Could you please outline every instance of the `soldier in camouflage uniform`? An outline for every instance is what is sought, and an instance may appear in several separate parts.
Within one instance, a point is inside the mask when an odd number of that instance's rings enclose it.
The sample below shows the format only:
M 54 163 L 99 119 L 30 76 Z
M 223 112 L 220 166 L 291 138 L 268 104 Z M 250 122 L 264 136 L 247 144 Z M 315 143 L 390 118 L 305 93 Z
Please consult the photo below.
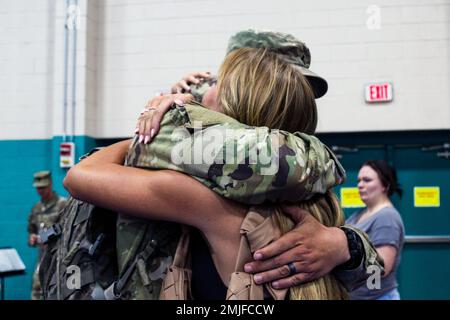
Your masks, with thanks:
M 271 131 L 266 128 L 257 128 L 252 131 L 247 127 L 224 115 L 209 112 L 197 105 L 175 106 L 165 117 L 160 131 L 151 145 L 140 145 L 136 136 L 125 162 L 131 166 L 160 169 L 166 168 L 188 173 L 213 190 L 229 198 L 250 204 L 271 201 L 308 199 L 316 192 L 323 193 L 329 188 L 343 181 L 344 172 L 330 151 L 315 138 L 299 133 L 293 134 Z M 127 285 L 129 293 L 121 298 L 148 299 L 157 299 L 166 267 L 171 264 L 175 242 L 179 234 L 176 224 L 153 222 L 132 218 L 122 215 L 118 222 L 118 248 L 119 270 L 126 270 L 128 264 L 138 265 Z M 195 149 L 196 141 L 201 141 L 203 135 L 213 130 L 217 132 L 233 131 L 235 137 L 218 144 L 215 149 L 216 155 L 227 154 L 227 150 L 232 150 L 238 147 L 248 150 L 255 150 L 278 151 L 280 167 L 271 175 L 262 174 L 263 169 L 269 169 L 266 164 L 241 162 L 236 159 L 230 163 L 215 162 L 211 163 L 174 162 L 172 156 L 174 152 L 182 158 L 189 155 L 178 152 Z M 365 254 L 358 270 L 347 281 L 361 280 L 369 263 L 377 263 L 376 253 L 366 240 L 364 235 L 359 233 L 364 246 Z M 150 266 L 145 264 L 146 260 L 136 253 L 147 251 L 141 245 L 149 231 L 157 244 L 158 251 Z M 313 91 L 317 97 L 325 93 L 320 87 Z M 302 57 L 302 67 L 306 69 L 308 60 Z M 289 59 L 289 49 L 282 52 L 287 54 Z M 242 157 L 238 152 L 235 156 Z M 303 50 L 304 56 L 309 57 Z
M 328 86 L 325 80 L 310 70 L 311 56 L 309 50 L 306 45 L 291 35 L 277 32 L 263 32 L 251 30 L 248 30 L 239 32 L 230 38 L 227 50 L 227 54 L 236 49 L 247 47 L 254 48 L 265 48 L 282 56 L 284 60 L 293 64 L 299 68 L 310 84 L 314 92 L 315 97 L 319 98 L 324 95 L 327 91 Z M 347 232 L 351 229 L 361 241 L 364 253 L 364 258 L 361 263 L 356 268 L 346 269 L 349 265 L 336 269 L 335 273 L 348 289 L 355 288 L 367 275 L 367 266 L 374 265 L 382 269 L 382 260 L 378 255 L 365 233 L 360 230 L 349 225 L 341 227 Z M 189 92 L 197 102 L 205 103 L 205 96 L 209 94 L 208 100 L 212 101 L 210 90 L 217 80 L 215 76 L 210 76 L 206 73 L 199 72 L 194 73 L 199 81 L 194 83 L 192 75 L 184 77 L 182 82 L 178 83 L 172 87 L 172 93 L 179 93 Z M 149 160 L 141 155 L 149 153 L 139 151 L 138 140 L 136 137 L 134 144 L 130 150 L 130 154 L 135 150 L 138 156 L 145 160 L 141 164 L 143 168 L 150 164 L 144 162 Z M 201 166 L 196 165 L 189 167 L 180 168 L 176 169 L 197 176 Z M 206 179 L 201 181 L 212 189 L 227 197 L 239 199 L 239 195 L 228 194 L 214 189 L 214 185 Z M 276 195 L 271 199 L 274 200 L 279 196 L 281 200 L 286 200 L 289 196 L 282 192 L 282 195 Z M 140 130 L 140 134 L 149 135 L 151 128 L 147 126 L 145 131 Z M 264 187 L 258 190 L 270 190 L 269 182 L 266 179 Z M 254 203 L 249 199 L 241 199 L 244 203 Z M 139 138 L 139 141 L 149 140 L 144 137 Z M 294 154 L 302 152 L 302 148 L 299 148 Z M 270 192 L 266 195 L 270 200 Z M 253 264 L 255 270 L 258 264 Z M 185 87 L 190 84 L 189 90 Z M 259 196 L 254 193 L 255 199 Z M 196 114 L 191 118 L 196 119 Z M 228 174 L 224 170 L 223 175 Z M 317 188 L 314 192 L 320 192 Z M 235 168 L 230 167 L 231 171 Z M 161 157 L 156 159 L 160 161 Z M 163 104 L 167 105 L 163 100 Z M 320 150 L 318 146 L 316 150 Z M 229 188 L 227 192 L 231 192 Z
M 196 179 L 224 197 L 248 204 L 260 204 L 265 202 L 286 201 L 294 201 L 298 199 L 308 199 L 317 192 L 324 192 L 329 188 L 342 182 L 345 177 L 345 172 L 331 152 L 315 137 L 300 133 L 293 135 L 264 127 L 252 129 L 225 115 L 207 110 L 197 103 L 174 107 L 164 118 L 160 131 L 151 144 L 143 145 L 135 138 L 126 159 L 126 165 L 134 167 L 150 169 L 160 169 L 164 168 L 189 173 Z M 171 264 L 180 232 L 179 225 L 167 222 L 151 222 L 119 214 L 118 223 L 118 248 L 119 270 L 125 270 L 140 249 L 141 243 L 149 229 L 154 233 L 153 237 L 160 244 L 158 253 L 146 270 L 141 262 L 142 271 L 134 273 L 127 286 L 130 299 L 157 299 L 160 291 L 167 267 Z M 218 134 L 226 138 L 223 142 L 215 145 L 217 155 L 211 162 L 195 163 L 195 155 L 190 159 L 194 145 L 204 137 Z M 226 153 L 239 148 L 243 150 L 258 151 L 262 154 L 277 154 L 280 158 L 268 163 L 245 161 L 245 154 L 236 154 L 232 161 L 226 162 Z M 279 161 L 280 167 L 272 171 L 271 164 Z M 180 154 L 173 156 L 178 150 Z
M 34 181 L 33 185 L 36 189 L 41 199 L 32 209 L 28 219 L 28 230 L 29 238 L 28 242 L 30 246 L 39 247 L 38 260 L 35 271 L 33 275 L 32 293 L 31 300 L 41 300 L 41 287 L 38 276 L 39 268 L 39 262 L 42 256 L 45 247 L 40 242 L 39 233 L 45 231 L 55 223 L 58 219 L 60 210 L 64 207 L 66 200 L 65 198 L 61 197 L 53 191 L 52 184 L 51 173 L 48 171 L 42 171 L 34 173 Z

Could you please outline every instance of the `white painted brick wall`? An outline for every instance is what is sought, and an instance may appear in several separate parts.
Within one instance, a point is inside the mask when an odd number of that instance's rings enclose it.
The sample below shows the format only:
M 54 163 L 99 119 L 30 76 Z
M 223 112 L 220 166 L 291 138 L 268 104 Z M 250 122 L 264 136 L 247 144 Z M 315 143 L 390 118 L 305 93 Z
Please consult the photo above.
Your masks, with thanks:
M 51 1 L 43 0 L 30 1 L 24 0 L 10 1 L 2 0 L 0 4 L 0 132 L 0 139 L 30 139 L 43 138 L 51 136 L 51 119 L 52 97 L 50 93 L 52 89 L 48 57 L 48 52 L 51 48 L 51 38 L 48 32 L 52 17 Z
M 248 28 L 272 29 L 292 33 L 307 43 L 312 53 L 311 69 L 328 79 L 329 93 L 319 100 L 319 130 L 323 132 L 431 129 L 450 129 L 449 89 L 450 85 L 450 0 L 348 0 L 344 1 L 250 0 L 80 0 L 83 30 L 79 32 L 78 44 L 77 119 L 77 134 L 86 134 L 97 137 L 113 137 L 128 136 L 132 133 L 138 113 L 146 102 L 156 91 L 165 90 L 185 73 L 198 70 L 208 70 L 216 72 L 224 56 L 228 38 L 237 31 Z M 0 1 L 0 113 L 0 139 L 43 137 L 61 133 L 61 126 L 64 1 L 38 0 Z M 374 81 L 391 81 L 394 86 L 394 102 L 376 106 L 364 103 L 364 85 Z M 366 8 L 373 3 L 381 7 L 381 30 L 368 30 Z M 26 113 L 21 118 L 17 116 L 18 111 Z M 27 127 L 27 132 L 22 132 L 23 122 Z
M 171 83 L 186 71 L 209 68 L 216 71 L 223 57 L 228 37 L 236 31 L 250 27 L 275 29 L 292 33 L 307 42 L 313 54 L 312 69 L 329 78 L 330 90 L 327 96 L 318 101 L 320 113 L 320 131 L 357 131 L 427 129 L 450 128 L 449 97 L 449 1 L 378 1 L 381 11 L 381 30 L 371 31 L 366 26 L 367 8 L 373 1 L 317 1 L 313 2 L 289 1 L 211 1 L 207 2 L 189 1 L 123 1 L 111 3 L 103 1 L 99 8 L 104 8 L 101 59 L 103 63 L 99 72 L 104 80 L 99 87 L 99 108 L 108 108 L 109 112 L 103 119 L 105 136 L 127 135 L 126 126 L 132 129 L 137 113 L 145 102 L 154 92 Z M 370 81 L 392 81 L 394 85 L 394 99 L 392 103 L 377 107 L 364 103 L 364 85 Z M 120 128 L 114 128 L 117 116 L 126 118 Z M 135 106 L 127 104 L 126 110 L 121 105 L 129 101 L 140 103 Z

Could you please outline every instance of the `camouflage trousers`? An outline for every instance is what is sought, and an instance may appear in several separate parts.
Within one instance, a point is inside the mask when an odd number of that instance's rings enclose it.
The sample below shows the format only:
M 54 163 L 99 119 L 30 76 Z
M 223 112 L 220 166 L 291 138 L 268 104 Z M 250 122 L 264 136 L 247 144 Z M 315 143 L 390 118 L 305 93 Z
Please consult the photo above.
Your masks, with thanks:
M 33 275 L 32 284 L 31 300 L 42 300 L 42 290 L 39 278 L 39 264 L 37 264 Z

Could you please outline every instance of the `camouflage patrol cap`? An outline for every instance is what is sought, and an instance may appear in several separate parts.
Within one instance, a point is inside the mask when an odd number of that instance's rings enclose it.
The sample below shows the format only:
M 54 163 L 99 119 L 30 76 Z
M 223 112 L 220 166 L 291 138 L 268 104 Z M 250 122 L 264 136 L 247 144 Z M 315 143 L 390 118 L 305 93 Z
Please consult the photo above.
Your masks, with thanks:
M 303 75 L 305 75 L 313 90 L 316 98 L 320 98 L 327 92 L 328 86 L 326 80 L 316 74 L 309 69 L 311 61 L 311 55 L 309 49 L 306 44 L 300 41 L 290 34 L 278 32 L 267 31 L 245 30 L 237 33 L 230 38 L 227 50 L 227 54 L 236 49 L 243 48 L 264 48 L 280 55 L 288 62 L 293 64 L 299 67 Z
M 33 187 L 46 187 L 51 185 L 51 172 L 49 171 L 39 171 L 34 174 L 34 180 Z

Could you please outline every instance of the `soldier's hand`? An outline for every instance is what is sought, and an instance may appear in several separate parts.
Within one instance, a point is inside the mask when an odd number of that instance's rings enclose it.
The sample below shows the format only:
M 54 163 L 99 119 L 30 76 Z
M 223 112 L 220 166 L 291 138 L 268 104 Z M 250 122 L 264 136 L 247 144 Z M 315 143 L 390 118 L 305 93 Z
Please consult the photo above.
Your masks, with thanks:
M 29 237 L 28 242 L 29 246 L 35 246 L 37 245 L 39 240 L 39 236 L 35 234 L 30 234 Z
M 281 237 L 276 241 L 261 249 L 256 251 L 254 255 L 254 261 L 245 265 L 244 271 L 254 273 L 255 282 L 259 284 L 268 282 L 272 282 L 273 288 L 288 288 L 306 282 L 314 280 L 325 275 L 337 266 L 347 261 L 350 257 L 346 236 L 344 232 L 338 228 L 325 226 L 320 223 L 306 211 L 301 209 L 296 206 L 283 206 L 284 213 L 290 215 L 297 224 L 295 228 Z M 294 264 L 289 267 L 289 262 Z
M 205 78 L 207 79 L 211 77 L 211 76 L 210 72 L 207 71 L 203 72 L 194 72 L 183 77 L 181 80 L 171 86 L 171 93 L 188 93 L 191 91 L 190 86 L 192 84 L 196 84 L 200 83 L 200 79 Z
M 135 133 L 139 135 L 139 142 L 148 143 L 155 137 L 158 132 L 160 128 L 160 124 L 164 115 L 170 108 L 174 103 L 181 104 L 187 103 L 195 99 L 191 94 L 167 94 L 165 95 L 157 96 L 149 101 L 138 119 L 138 122 L 135 131 Z

